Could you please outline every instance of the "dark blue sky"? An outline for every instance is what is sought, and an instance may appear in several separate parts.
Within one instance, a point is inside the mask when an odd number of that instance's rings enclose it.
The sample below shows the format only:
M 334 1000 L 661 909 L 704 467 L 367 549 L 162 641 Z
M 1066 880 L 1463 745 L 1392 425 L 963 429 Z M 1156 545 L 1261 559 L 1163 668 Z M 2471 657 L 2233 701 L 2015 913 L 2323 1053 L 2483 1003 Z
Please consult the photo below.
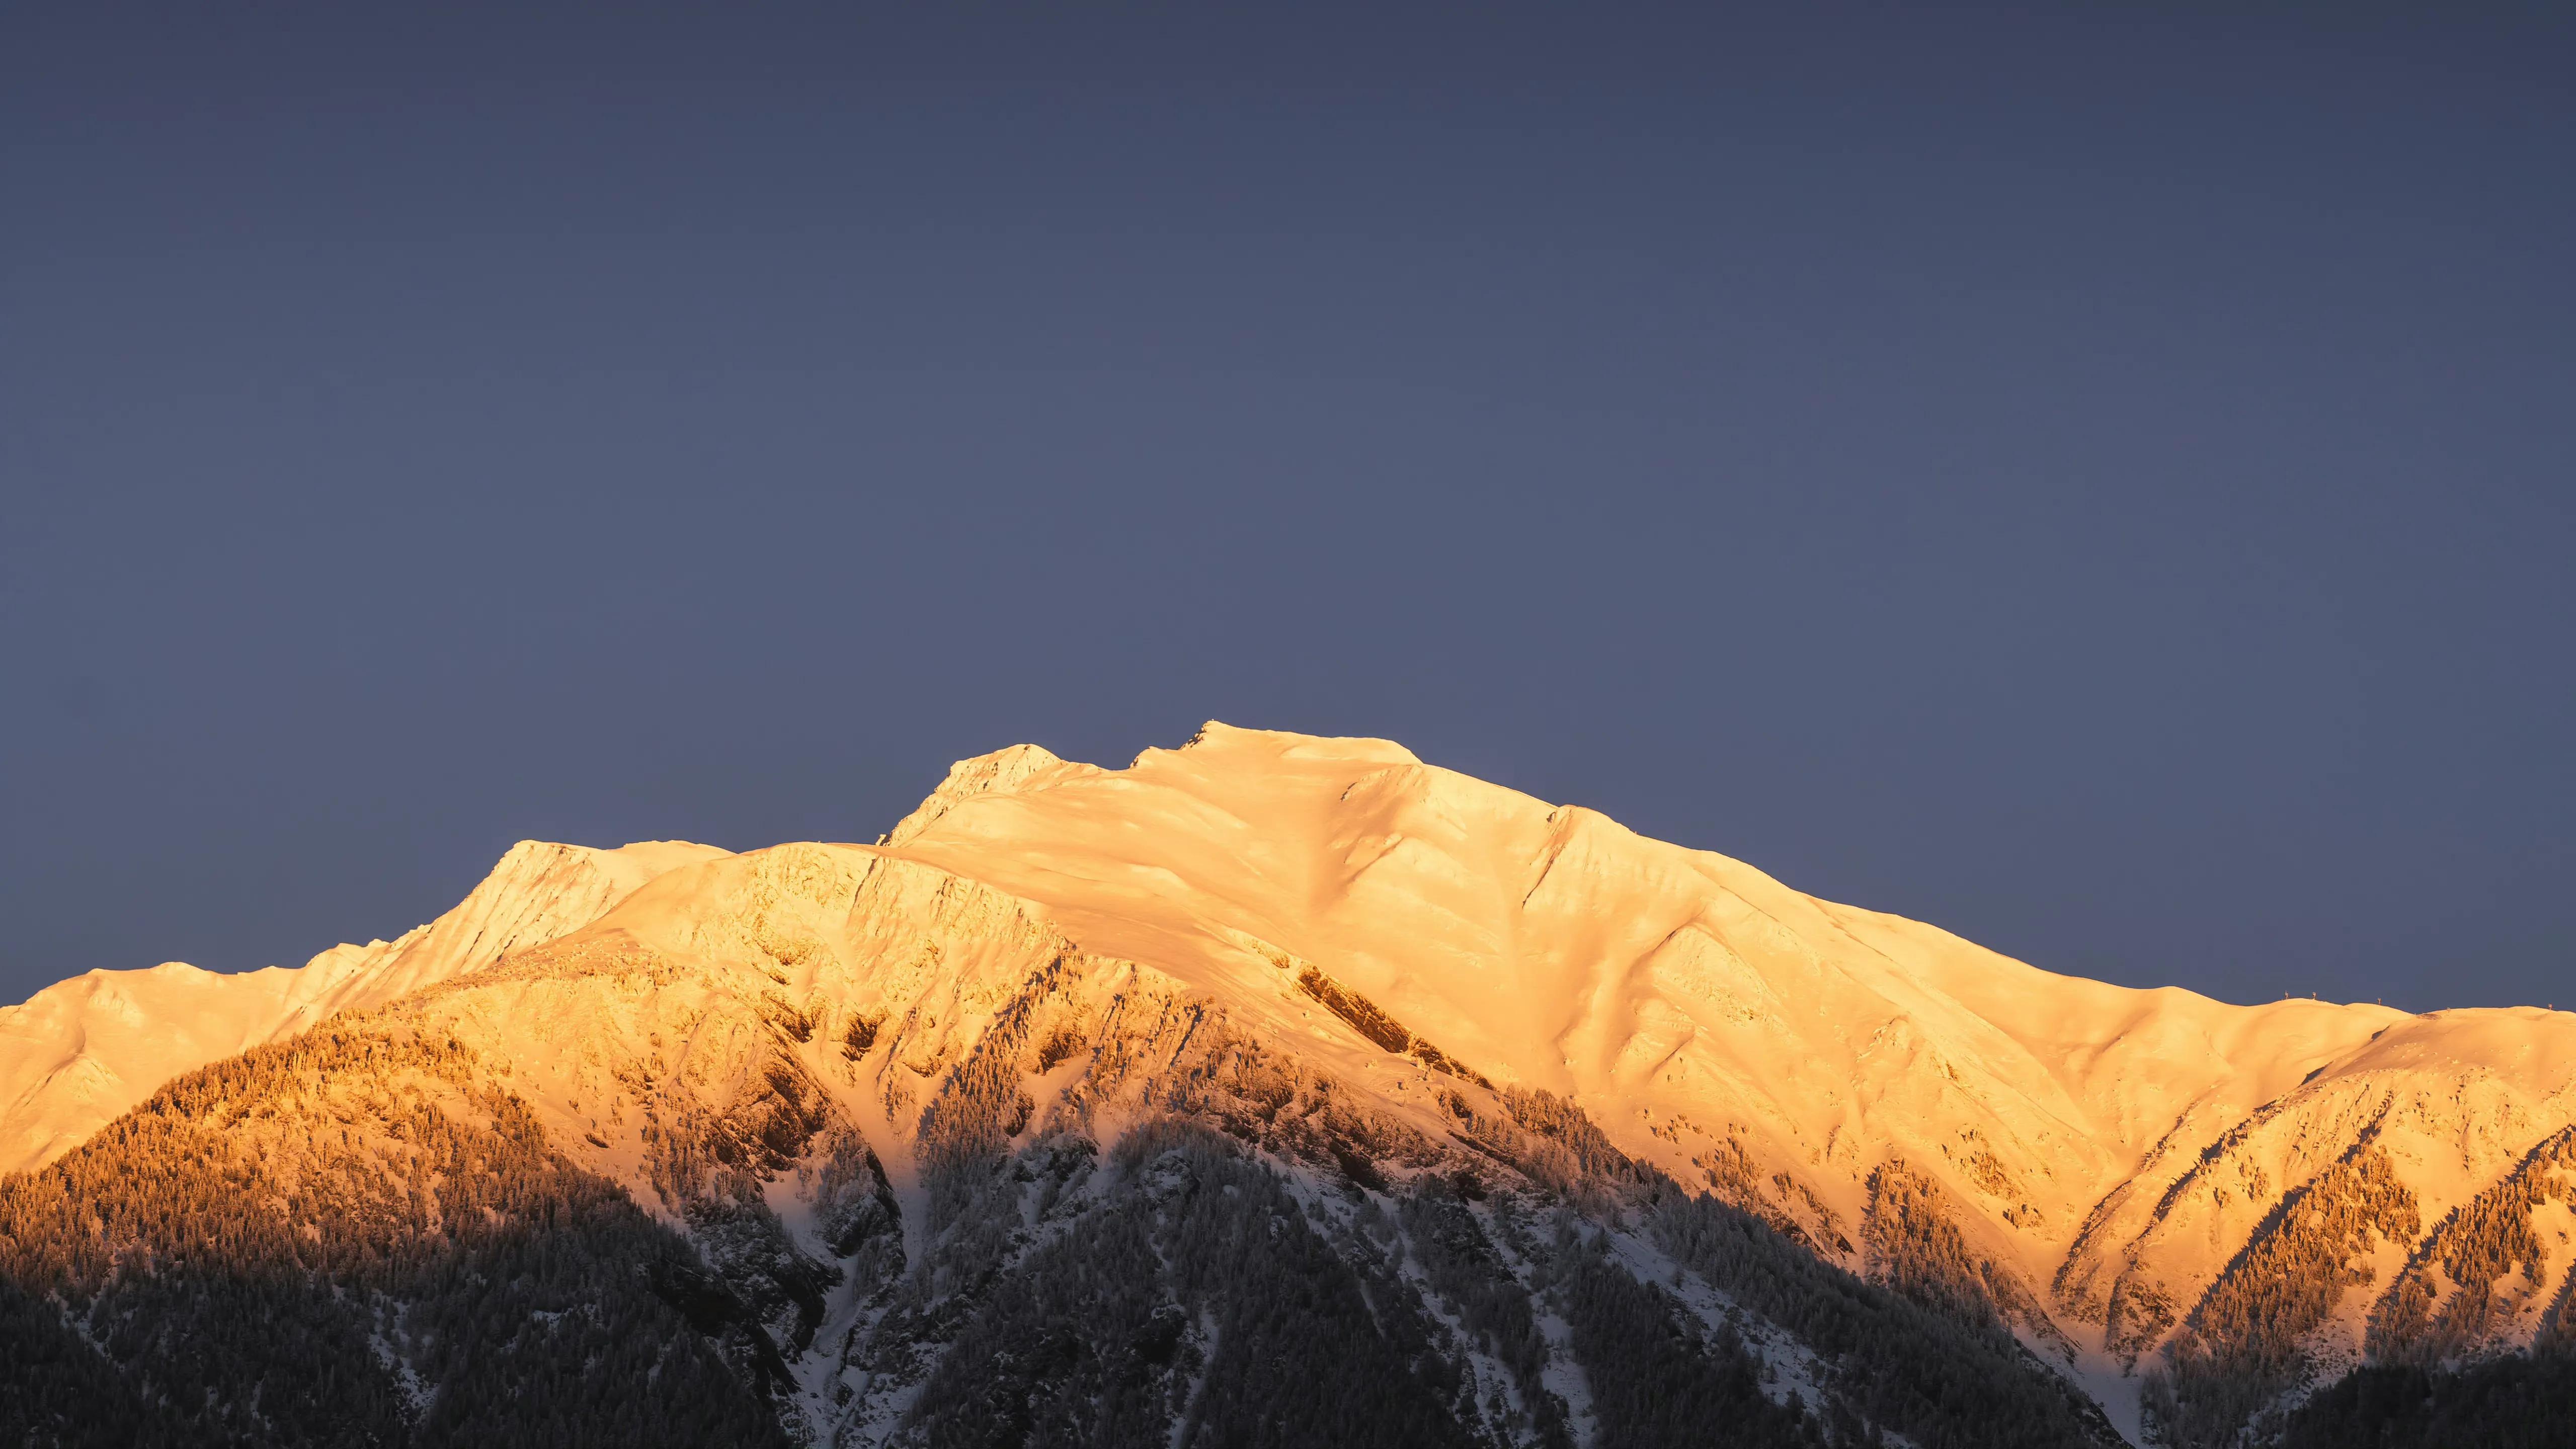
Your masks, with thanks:
M 1204 720 L 1400 738 L 1427 758 L 1748 860 L 1811 892 L 1924 918 L 2048 967 L 2253 1001 L 2292 991 L 2423 1006 L 2576 999 L 2576 669 L 2576 93 L 2567 7 L 1977 7 L 1397 8 L 723 7 L 687 19 L 541 8 L 14 7 L 0 38 L 0 999 L 84 969 L 177 959 L 242 970 L 408 927 L 452 903 L 514 838 L 872 839 L 961 756 L 1021 740 L 1113 765 Z

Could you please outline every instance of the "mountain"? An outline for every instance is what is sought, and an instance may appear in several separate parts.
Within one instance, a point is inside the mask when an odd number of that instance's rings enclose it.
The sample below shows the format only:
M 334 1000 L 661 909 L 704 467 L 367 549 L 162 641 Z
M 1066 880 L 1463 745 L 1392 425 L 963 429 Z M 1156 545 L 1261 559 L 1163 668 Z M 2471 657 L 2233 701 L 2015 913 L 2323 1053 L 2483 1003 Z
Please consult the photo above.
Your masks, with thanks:
M 0 1015 L 0 1137 L 31 1170 L 0 1181 L 0 1309 L 36 1442 L 81 1442 L 64 1404 L 117 1396 L 128 1442 L 533 1442 L 615 1425 L 613 1442 L 1658 1444 L 1741 1443 L 2214 1444 L 2313 1432 L 2382 1375 L 2530 1362 L 2538 1386 L 2461 1403 L 2543 1404 L 2576 1334 L 2576 1015 L 2528 1010 L 2431 1013 L 2297 1000 L 2247 1007 L 2048 974 L 1917 923 L 1811 899 L 1746 866 L 1425 764 L 1397 744 L 1209 727 L 1110 771 L 1023 746 L 965 762 L 878 843 L 590 851 L 522 844 L 457 911 L 399 941 L 326 953 L 299 973 L 93 972 Z M 223 1327 L 247 1313 L 275 1327 L 255 1343 Z
M 642 884 L 669 870 L 723 856 L 721 849 L 684 843 L 648 842 L 607 851 L 529 841 L 514 846 L 458 907 L 394 940 L 332 947 L 300 967 L 223 976 L 174 961 L 144 970 L 90 972 L 47 988 L 23 1004 L 0 1009 L 0 1173 L 34 1167 L 70 1149 L 182 1071 L 300 1031 L 339 1012 L 369 1009 L 424 986 L 489 965 L 515 947 L 542 943 L 589 923 Z

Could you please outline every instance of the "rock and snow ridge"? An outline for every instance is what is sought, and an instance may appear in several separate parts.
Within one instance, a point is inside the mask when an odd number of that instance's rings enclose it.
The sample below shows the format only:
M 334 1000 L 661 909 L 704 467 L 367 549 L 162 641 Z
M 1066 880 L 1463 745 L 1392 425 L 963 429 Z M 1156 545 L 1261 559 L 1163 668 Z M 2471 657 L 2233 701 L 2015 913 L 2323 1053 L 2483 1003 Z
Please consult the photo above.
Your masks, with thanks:
M 0 1173 L 30 1169 L 67 1152 L 178 1073 L 298 1032 L 337 1013 L 379 1006 L 419 988 L 490 965 L 512 949 L 541 944 L 587 924 L 655 875 L 726 855 L 716 848 L 677 842 L 643 842 L 610 851 L 524 840 L 513 847 L 457 907 L 393 940 L 332 947 L 300 967 L 221 975 L 176 961 L 141 970 L 93 971 L 46 988 L 22 1004 L 0 1009 Z
M 739 855 L 667 843 L 608 852 L 522 843 L 458 909 L 395 942 L 327 951 L 303 969 L 224 978 L 178 966 L 77 977 L 0 1014 L 0 1171 L 56 1158 L 174 1074 L 343 1013 L 404 1009 L 509 1064 L 513 1084 L 573 1155 L 705 1232 L 671 1166 L 672 1136 L 774 1107 L 783 1073 L 799 1112 L 847 1126 L 841 1166 L 799 1157 L 762 1191 L 793 1240 L 818 1254 L 850 1233 L 849 1152 L 864 1151 L 913 1262 L 932 1251 L 927 1181 L 960 1153 L 1032 1150 L 1072 1123 L 1092 1141 L 1196 1099 L 1215 1022 L 1431 1144 L 1473 1136 L 1499 1091 L 1542 1091 L 1581 1107 L 1625 1156 L 1760 1215 L 1829 1259 L 1929 1298 L 1973 1296 L 2138 1433 L 2137 1376 L 2183 1364 L 2156 1413 L 2175 1424 L 2194 1413 L 2192 1364 L 2231 1363 L 2271 1273 L 2322 1261 L 2372 1278 L 2287 1330 L 2316 1373 L 2372 1357 L 2460 1359 L 2569 1330 L 2575 1219 L 2554 1171 L 2576 1113 L 2576 1015 L 2525 1009 L 2420 1014 L 2300 1000 L 2237 1008 L 2178 990 L 2134 991 L 2037 970 L 1918 923 L 1811 899 L 1730 858 L 1644 839 L 1608 820 L 1424 764 L 1399 745 L 1210 726 L 1189 744 L 1107 771 L 1024 745 L 966 762 L 876 845 L 791 845 Z M 920 1380 L 858 1362 L 884 1313 L 850 1298 L 778 1311 L 817 1424 L 889 1423 Z M 2508 1199 L 2528 1228 L 2528 1267 L 2481 1281 L 2445 1243 Z M 2327 1242 L 2305 1225 L 2354 1192 L 2372 1203 L 2361 1229 Z M 688 1085 L 687 1107 L 651 1107 L 669 1082 Z

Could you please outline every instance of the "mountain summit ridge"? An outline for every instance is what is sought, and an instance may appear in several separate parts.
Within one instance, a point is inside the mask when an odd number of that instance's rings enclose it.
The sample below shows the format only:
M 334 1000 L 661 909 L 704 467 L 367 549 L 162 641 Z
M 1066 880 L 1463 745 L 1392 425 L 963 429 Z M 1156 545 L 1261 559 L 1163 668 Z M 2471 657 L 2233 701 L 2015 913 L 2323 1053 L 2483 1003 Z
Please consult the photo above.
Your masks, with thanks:
M 1398 744 L 1209 725 L 1186 744 L 1108 771 L 1023 744 L 966 760 L 876 844 L 792 844 L 738 854 L 670 844 L 606 853 L 522 843 L 458 910 L 394 943 L 334 948 L 298 974 L 92 973 L 0 1014 L 0 1034 L 46 1071 L 31 1089 L 0 1075 L 0 1139 L 27 1165 L 57 1157 L 164 1077 L 330 1020 L 455 1043 L 496 1065 L 567 1160 L 622 1187 L 742 1282 L 813 1424 L 865 1443 L 899 1432 L 939 1371 L 872 1368 L 907 1311 L 873 1254 L 931 1276 L 965 1250 L 979 1164 L 1014 1163 L 1072 1203 L 1111 1180 L 1065 1164 L 1175 1117 L 1216 1123 L 1292 1173 L 1342 1183 L 1361 1215 L 1491 1160 L 1581 1202 L 1662 1202 L 1660 1182 L 1722 1202 L 1831 1264 L 2002 1329 L 2095 1397 L 2125 1433 L 2210 1444 L 2360 1361 L 2455 1362 L 2576 1332 L 2576 1221 L 2553 1154 L 2576 1122 L 2576 1015 L 2519 1008 L 2427 1013 L 2299 1000 L 2236 1007 L 2173 988 L 2134 990 L 2039 970 L 1923 924 L 1808 897 L 1735 859 L 1640 837 L 1612 820 L 1426 764 Z M 2474 1270 L 2461 1223 L 2517 1222 L 2525 1285 Z M 174 1045 L 165 1064 L 89 1044 L 146 1037 L 153 1013 L 198 1011 L 223 1025 Z M 1680 1283 L 1679 1239 L 1641 1232 L 1602 1239 Z M 117 1091 L 75 1092 L 82 1061 L 108 1065 Z M 809 1298 L 795 1283 L 847 1271 L 848 1287 Z M 1041 1244 L 1055 1208 L 1013 1208 Z M 203 1006 L 229 989 L 253 1004 L 227 1015 Z M 1533 1413 L 1520 1377 L 1487 1385 Z

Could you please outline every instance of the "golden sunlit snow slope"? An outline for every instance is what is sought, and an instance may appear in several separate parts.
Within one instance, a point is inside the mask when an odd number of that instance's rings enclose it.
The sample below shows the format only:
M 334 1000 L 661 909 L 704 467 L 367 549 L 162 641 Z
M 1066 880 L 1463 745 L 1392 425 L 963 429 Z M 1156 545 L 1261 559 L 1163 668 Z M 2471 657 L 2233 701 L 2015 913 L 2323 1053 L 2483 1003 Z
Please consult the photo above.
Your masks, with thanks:
M 1923 924 L 1812 899 L 1735 860 L 1639 837 L 1610 820 L 1426 765 L 1396 743 L 1209 727 L 1190 743 L 1109 771 L 1023 745 L 959 763 L 923 806 L 874 845 L 793 844 L 732 857 L 703 847 L 520 847 L 458 911 L 398 942 L 326 953 L 304 970 L 222 979 L 178 967 L 80 977 L 0 1016 L 0 1168 L 55 1154 L 176 1071 L 345 1009 L 392 1002 L 499 1064 L 569 1152 L 673 1213 L 685 1210 L 711 1152 L 769 1152 L 802 1165 L 763 1190 L 791 1223 L 807 1186 L 883 1175 L 904 1196 L 943 1153 L 1031 1145 L 1059 1128 L 1104 1144 L 1142 1114 L 1224 1114 L 1287 1092 L 1317 1129 L 1461 1154 L 1513 1085 L 1570 1097 L 1628 1154 L 1749 1209 L 1855 1270 L 1891 1277 L 1962 1271 L 2036 1350 L 2075 1369 L 2133 1430 L 2135 1396 L 2116 1381 L 2180 1338 L 2224 1356 L 2258 1317 L 2328 1367 L 2362 1353 L 2454 1356 L 2532 1340 L 2576 1263 L 2553 1177 L 2576 1107 L 2576 1015 L 2523 1009 L 2427 1013 L 2300 1000 L 2236 1007 L 2176 989 L 2132 990 L 2033 969 Z M 2454 1212 L 2482 1193 L 2538 1202 L 2529 1286 L 2467 1287 L 2426 1265 Z M 2339 1283 L 2312 1322 L 2253 1316 L 2283 1265 L 2333 1264 Z M 2359 1185 L 2383 1184 L 2360 1219 L 2336 1206 Z M 903 1230 L 918 1239 L 926 1216 L 908 1196 Z M 2366 1223 L 2329 1243 L 2317 1223 Z
M 295 1032 L 343 1010 L 365 1009 L 495 961 L 507 950 L 548 941 L 589 922 L 642 884 L 670 869 L 724 855 L 720 849 L 683 843 L 647 842 L 605 851 L 529 841 L 515 845 L 459 906 L 394 940 L 333 947 L 304 965 L 227 976 L 174 961 L 144 970 L 94 971 L 49 987 L 21 1005 L 0 1009 L 0 1173 L 34 1167 L 67 1151 L 179 1073 Z
M 1601 1104 L 1625 1118 L 1717 1107 L 1804 1160 L 1864 1169 L 1891 1142 L 1939 1155 L 1961 1126 L 1983 1126 L 2044 1180 L 2031 1195 L 2064 1211 L 2091 1202 L 2095 1183 L 2127 1176 L 2190 1107 L 2257 1106 L 2406 1016 L 2393 1010 L 2298 1001 L 2240 1009 L 2176 990 L 2138 992 L 2038 971 L 1917 923 L 1817 902 L 1736 861 L 1645 839 L 1586 809 L 1556 806 L 1428 765 L 1385 742 L 1313 740 L 1214 727 L 1188 750 L 1148 752 L 1127 772 L 1058 765 L 949 806 L 891 849 L 1043 904 L 1084 946 L 1189 973 L 1241 960 L 1246 936 L 1319 964 L 1478 1070 Z
M 1872 1170 L 1894 1157 L 1934 1177 L 1968 1210 L 1971 1243 L 2017 1269 L 2082 1348 L 2102 1349 L 2115 1280 L 2130 1284 L 2127 1356 L 2171 1326 L 2135 1307 L 2160 1296 L 2186 1312 L 2281 1197 L 2365 1134 L 2403 1159 L 2428 1226 L 2576 1115 L 2576 1015 L 2522 1010 L 2431 1013 L 2301 1000 L 2237 1007 L 2176 989 L 2137 991 L 2041 971 L 1913 921 L 1816 901 L 1730 858 L 1645 839 L 1588 809 L 1561 807 L 1420 762 L 1399 745 L 1210 727 L 1186 749 L 1147 752 L 1123 772 L 1060 762 L 1029 746 L 965 763 L 884 848 L 1041 904 L 1074 942 L 1228 994 L 1265 955 L 1314 963 L 1477 1072 L 1573 1097 L 1627 1150 L 1692 1182 L 1740 1155 L 1794 1217 L 1808 1189 L 1844 1224 L 1867 1214 Z M 2356 1342 L 2367 1292 L 2347 1303 L 2341 1331 Z

